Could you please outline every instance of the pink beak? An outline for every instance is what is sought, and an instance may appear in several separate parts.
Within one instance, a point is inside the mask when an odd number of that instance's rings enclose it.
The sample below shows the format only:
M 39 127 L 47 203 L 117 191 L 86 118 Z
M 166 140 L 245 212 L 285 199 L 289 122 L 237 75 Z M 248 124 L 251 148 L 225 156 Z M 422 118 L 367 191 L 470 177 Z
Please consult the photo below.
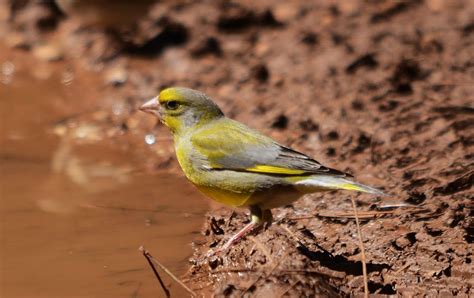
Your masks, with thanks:
M 155 97 L 146 102 L 142 105 L 141 105 L 139 109 L 144 112 L 155 114 L 155 115 L 158 114 L 158 110 L 160 106 L 159 103 L 158 99 L 159 98 Z

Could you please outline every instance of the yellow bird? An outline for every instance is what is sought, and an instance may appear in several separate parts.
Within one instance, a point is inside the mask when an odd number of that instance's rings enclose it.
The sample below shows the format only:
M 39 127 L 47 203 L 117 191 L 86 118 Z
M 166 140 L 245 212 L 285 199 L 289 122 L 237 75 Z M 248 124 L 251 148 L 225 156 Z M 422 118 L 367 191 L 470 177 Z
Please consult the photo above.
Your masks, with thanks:
M 159 95 L 140 106 L 141 110 L 155 115 L 172 131 L 177 159 L 186 176 L 198 189 L 211 198 L 226 205 L 238 207 L 249 207 L 251 222 L 226 242 L 222 249 L 223 251 L 262 223 L 272 221 L 271 209 L 289 204 L 309 193 L 334 190 L 350 190 L 370 193 L 378 195 L 384 195 L 383 191 L 352 181 L 351 175 L 326 167 L 304 154 L 279 144 L 272 139 L 234 120 L 227 118 L 210 97 L 198 91 L 180 87 L 172 87 L 161 91 Z

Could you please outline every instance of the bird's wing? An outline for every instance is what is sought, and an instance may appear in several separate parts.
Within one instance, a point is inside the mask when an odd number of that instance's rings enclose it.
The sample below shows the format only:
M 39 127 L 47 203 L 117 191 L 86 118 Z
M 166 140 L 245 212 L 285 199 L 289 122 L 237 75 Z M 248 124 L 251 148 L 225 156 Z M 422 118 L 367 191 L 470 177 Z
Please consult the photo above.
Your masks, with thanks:
M 280 145 L 270 138 L 265 136 L 254 130 L 249 128 L 238 122 L 228 119 L 222 119 L 212 125 L 207 126 L 200 129 L 194 133 L 191 139 L 193 146 L 207 161 L 205 168 L 208 170 L 227 170 L 247 172 L 254 172 L 272 175 L 293 176 L 311 175 L 318 174 L 342 176 L 351 176 L 340 171 L 325 167 L 315 160 L 306 155 L 286 147 Z

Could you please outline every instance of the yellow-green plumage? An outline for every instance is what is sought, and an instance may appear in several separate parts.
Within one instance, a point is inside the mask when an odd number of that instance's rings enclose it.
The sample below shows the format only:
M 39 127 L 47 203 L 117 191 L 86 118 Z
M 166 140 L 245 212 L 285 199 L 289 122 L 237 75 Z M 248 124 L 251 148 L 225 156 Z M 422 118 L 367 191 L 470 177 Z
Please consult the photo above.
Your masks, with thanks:
M 379 190 L 352 181 L 349 174 L 325 167 L 315 160 L 303 154 L 279 144 L 270 138 L 236 121 L 225 117 L 216 104 L 203 93 L 191 89 L 175 87 L 162 90 L 158 98 L 144 105 L 144 109 L 159 115 L 162 122 L 169 127 L 173 134 L 178 161 L 187 178 L 204 193 L 215 200 L 231 206 L 249 206 L 255 222 L 270 217 L 269 209 L 291 203 L 307 193 L 327 190 L 342 189 L 382 194 Z
M 208 196 L 222 203 L 233 206 L 247 206 L 256 204 L 263 207 L 271 208 L 290 203 L 300 197 L 302 193 L 292 186 L 293 181 L 286 181 L 286 174 L 290 174 L 294 178 L 299 177 L 294 175 L 304 173 L 303 171 L 268 165 L 260 165 L 251 160 L 260 156 L 249 156 L 246 151 L 266 153 L 262 151 L 275 146 L 272 140 L 230 119 L 223 117 L 214 121 L 192 128 L 175 143 L 178 160 L 187 178 Z M 239 160 L 246 157 L 249 159 L 240 161 Z

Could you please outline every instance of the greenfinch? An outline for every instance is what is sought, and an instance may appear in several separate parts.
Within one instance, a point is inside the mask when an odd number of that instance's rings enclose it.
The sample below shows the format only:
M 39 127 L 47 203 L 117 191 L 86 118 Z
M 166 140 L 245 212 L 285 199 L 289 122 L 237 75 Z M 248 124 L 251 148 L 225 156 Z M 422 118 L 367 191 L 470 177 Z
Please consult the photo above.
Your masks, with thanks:
M 379 195 L 384 195 L 383 191 L 352 181 L 351 175 L 325 166 L 306 155 L 283 145 L 237 121 L 227 118 L 218 106 L 205 94 L 195 90 L 179 87 L 173 87 L 162 90 L 159 95 L 140 106 L 141 110 L 156 115 L 170 129 L 173 136 L 177 159 L 185 175 L 198 189 L 211 198 L 226 205 L 249 208 L 251 219 L 250 223 L 228 240 L 222 249 L 226 249 L 262 223 L 272 221 L 271 209 L 292 203 L 304 195 L 310 193 L 335 190 L 348 190 L 364 192 Z

